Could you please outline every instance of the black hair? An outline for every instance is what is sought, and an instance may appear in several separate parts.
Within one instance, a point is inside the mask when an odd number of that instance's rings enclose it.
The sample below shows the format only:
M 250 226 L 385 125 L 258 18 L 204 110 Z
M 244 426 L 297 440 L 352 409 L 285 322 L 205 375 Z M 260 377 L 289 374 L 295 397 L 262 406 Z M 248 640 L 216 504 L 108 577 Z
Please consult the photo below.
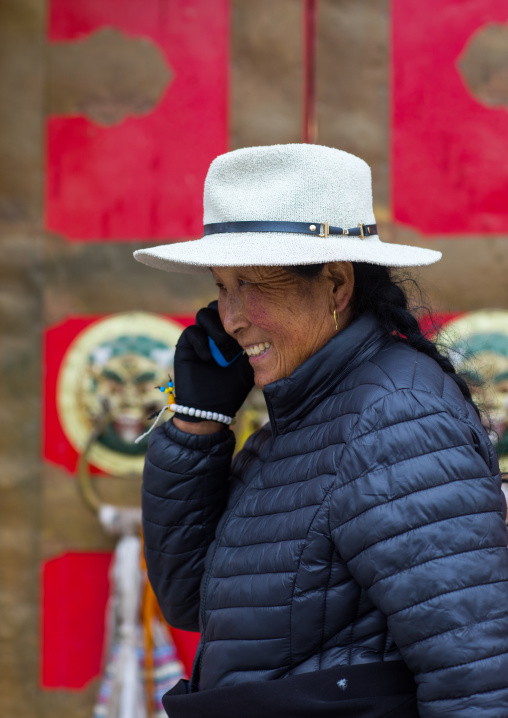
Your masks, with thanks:
M 416 281 L 410 277 L 395 278 L 393 270 L 387 267 L 368 263 L 353 262 L 355 286 L 351 304 L 354 318 L 366 313 L 372 313 L 384 331 L 434 359 L 446 374 L 454 380 L 466 400 L 472 405 L 479 417 L 480 412 L 473 399 L 468 385 L 462 376 L 458 375 L 452 363 L 438 348 L 435 342 L 422 333 L 419 323 L 409 306 L 409 297 L 404 285 L 410 285 L 421 300 L 423 294 Z M 286 267 L 287 270 L 301 277 L 311 280 L 318 277 L 324 268 L 325 264 Z M 423 309 L 430 315 L 430 309 L 420 304 L 418 311 Z M 436 331 L 435 325 L 431 322 L 430 331 Z

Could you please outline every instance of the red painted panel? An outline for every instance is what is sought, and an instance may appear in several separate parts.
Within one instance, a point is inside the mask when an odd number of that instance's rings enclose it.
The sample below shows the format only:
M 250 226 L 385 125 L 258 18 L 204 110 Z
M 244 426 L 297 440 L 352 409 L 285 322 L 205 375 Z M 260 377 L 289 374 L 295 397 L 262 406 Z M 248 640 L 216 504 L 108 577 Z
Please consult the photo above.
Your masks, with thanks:
M 68 553 L 45 562 L 42 571 L 42 646 L 41 683 L 44 688 L 82 688 L 91 680 L 100 674 L 103 649 L 105 612 L 109 588 L 108 572 L 111 561 L 111 553 Z
M 43 415 L 42 419 L 43 433 L 43 458 L 65 468 L 74 475 L 76 470 L 78 455 L 65 434 L 58 415 L 56 398 L 58 375 L 65 355 L 72 343 L 84 329 L 100 319 L 104 319 L 106 315 L 101 317 L 96 316 L 72 317 L 59 324 L 46 329 L 44 335 L 43 362 L 44 371 L 43 388 Z M 172 316 L 167 317 L 185 327 L 194 323 L 194 318 L 187 316 Z M 99 473 L 95 467 L 91 466 L 91 473 Z
M 109 571 L 112 557 L 111 553 L 84 553 L 70 552 L 45 562 L 42 569 L 42 641 L 41 684 L 44 689 L 81 689 L 90 681 L 99 676 L 102 670 L 105 619 L 109 587 Z M 184 665 L 187 675 L 191 674 L 193 660 L 199 638 L 199 634 L 171 628 L 171 633 L 178 653 Z
M 393 109 L 392 130 L 393 213 L 395 219 L 430 234 L 508 233 L 508 113 L 504 108 L 492 109 L 483 105 L 472 96 L 458 70 L 458 59 L 473 34 L 488 23 L 508 21 L 508 4 L 503 0 L 392 0 Z
M 65 354 L 74 339 L 88 326 L 94 321 L 97 317 L 75 317 L 53 327 L 47 328 L 44 334 L 43 363 L 44 376 L 43 383 L 43 416 L 42 420 L 43 436 L 43 455 L 45 459 L 66 468 L 74 474 L 79 456 L 70 443 L 65 434 L 58 415 L 56 398 L 58 374 Z
M 139 118 L 130 117 L 116 127 L 101 127 L 82 117 L 52 117 L 48 122 L 47 145 L 47 228 L 70 239 L 89 240 L 142 240 L 198 237 L 202 230 L 202 196 L 204 179 L 211 159 L 227 150 L 227 129 L 229 0 L 50 0 L 49 39 L 54 42 L 77 40 L 108 24 L 129 35 L 151 38 L 161 49 L 173 73 L 172 81 L 160 103 L 149 115 Z
M 184 666 L 187 676 L 190 677 L 192 670 L 193 663 L 197 648 L 200 638 L 200 634 L 196 632 L 185 631 L 171 627 L 170 628 L 171 636 L 178 654 Z

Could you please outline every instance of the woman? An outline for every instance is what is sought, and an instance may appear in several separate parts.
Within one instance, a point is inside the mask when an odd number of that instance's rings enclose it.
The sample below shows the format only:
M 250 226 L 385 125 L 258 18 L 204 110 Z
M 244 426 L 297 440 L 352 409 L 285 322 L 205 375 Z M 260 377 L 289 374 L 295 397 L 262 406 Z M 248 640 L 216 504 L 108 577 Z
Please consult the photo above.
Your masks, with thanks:
M 370 169 L 361 159 L 337 150 L 308 144 L 239 149 L 214 160 L 205 183 L 205 236 L 197 241 L 137 251 L 137 260 L 166 270 L 211 271 L 218 288 L 218 303 L 198 312 L 196 324 L 183 332 L 175 354 L 175 417 L 154 432 L 146 458 L 143 494 L 144 527 L 149 577 L 170 624 L 203 633 L 190 685 L 165 696 L 169 716 L 397 716 L 498 718 L 508 714 L 508 569 L 505 512 L 496 457 L 479 420 L 467 386 L 420 331 L 400 287 L 391 281 L 388 267 L 424 265 L 439 260 L 439 252 L 380 242 L 372 209 Z M 255 433 L 233 460 L 234 436 L 227 426 L 254 383 L 264 391 L 271 423 Z

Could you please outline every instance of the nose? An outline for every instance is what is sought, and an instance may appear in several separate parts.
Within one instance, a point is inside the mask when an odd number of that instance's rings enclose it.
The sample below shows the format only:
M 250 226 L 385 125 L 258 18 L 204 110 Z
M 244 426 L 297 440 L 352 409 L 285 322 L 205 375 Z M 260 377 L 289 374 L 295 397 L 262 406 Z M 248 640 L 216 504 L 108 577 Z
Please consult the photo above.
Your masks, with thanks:
M 249 326 L 249 322 L 241 299 L 236 292 L 228 292 L 225 297 L 219 297 L 219 312 L 225 331 L 236 338 L 241 331 Z

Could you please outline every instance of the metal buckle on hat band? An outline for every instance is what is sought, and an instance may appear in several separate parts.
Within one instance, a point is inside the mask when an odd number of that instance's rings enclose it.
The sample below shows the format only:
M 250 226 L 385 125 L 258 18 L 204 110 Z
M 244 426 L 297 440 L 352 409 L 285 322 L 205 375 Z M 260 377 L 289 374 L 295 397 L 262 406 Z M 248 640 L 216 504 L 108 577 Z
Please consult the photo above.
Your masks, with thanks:
M 329 237 L 329 223 L 325 221 L 324 221 L 320 223 L 320 231 L 319 236 L 325 238 Z
M 358 237 L 363 240 L 375 230 L 375 225 L 366 225 L 362 223 L 357 224 L 358 228 L 344 228 L 332 227 L 331 230 L 328 222 L 320 222 L 320 237 L 328 237 L 330 233 L 342 236 L 351 236 Z
M 332 231 L 336 234 L 340 234 L 343 236 L 357 235 L 357 230 L 353 229 L 343 228 L 338 228 L 332 227 Z M 327 238 L 330 234 L 330 226 L 328 222 L 322 221 L 324 222 L 320 222 L 320 230 L 319 237 Z M 365 239 L 364 226 L 361 222 L 358 226 L 360 230 L 359 235 L 361 239 Z M 311 227 L 315 227 L 312 224 Z

